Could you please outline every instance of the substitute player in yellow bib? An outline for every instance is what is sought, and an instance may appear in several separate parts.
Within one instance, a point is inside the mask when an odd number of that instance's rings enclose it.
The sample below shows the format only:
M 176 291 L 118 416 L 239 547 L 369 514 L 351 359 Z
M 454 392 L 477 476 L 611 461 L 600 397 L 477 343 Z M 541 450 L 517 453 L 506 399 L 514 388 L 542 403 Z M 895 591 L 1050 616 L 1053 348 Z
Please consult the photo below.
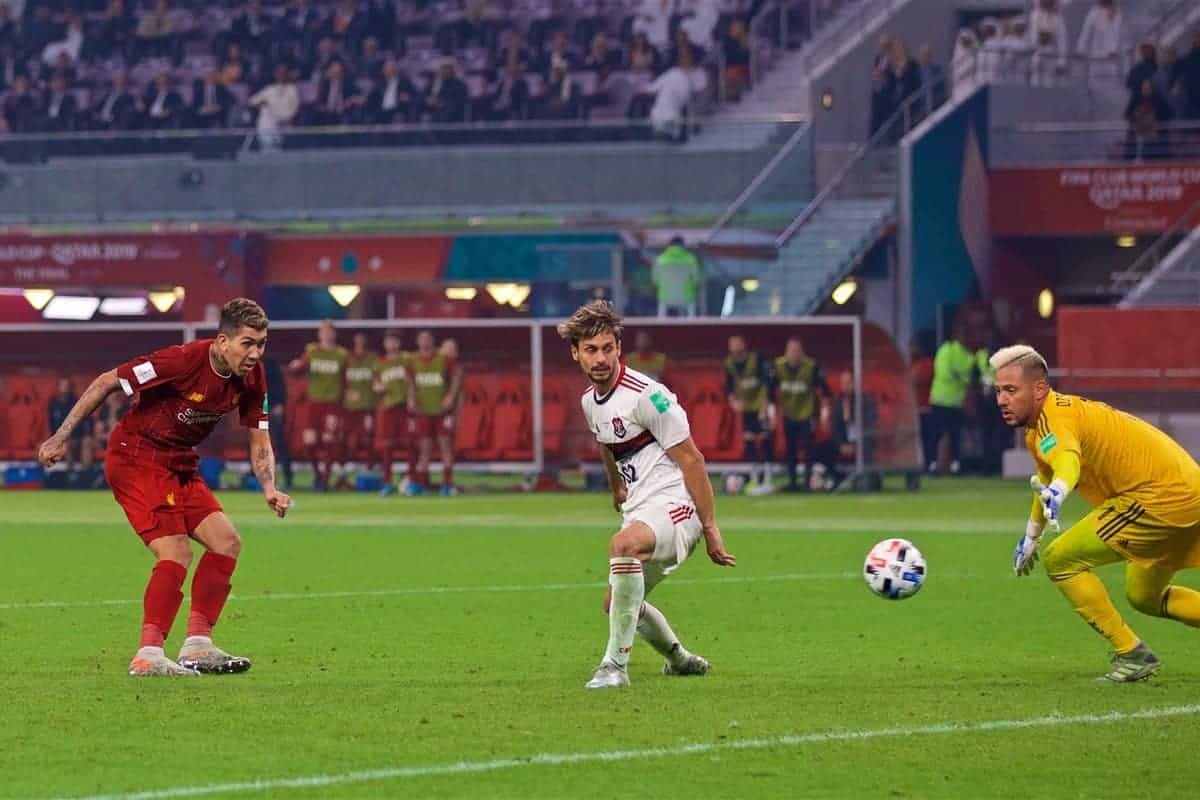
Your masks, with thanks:
M 1014 551 L 1014 571 L 1027 576 L 1038 558 L 1038 543 L 1044 528 L 1059 531 L 1059 513 L 1067 494 L 1076 490 L 1093 506 L 1091 512 L 1048 545 L 1042 555 L 1048 575 L 1079 615 L 1114 646 L 1115 653 L 1105 678 L 1118 683 L 1146 679 L 1162 665 L 1157 655 L 1125 624 L 1093 569 L 1122 561 L 1126 563 L 1126 596 L 1133 607 L 1143 613 L 1200 627 L 1200 592 L 1170 583 L 1177 570 L 1200 566 L 1200 466 L 1183 448 L 1163 432 L 1143 420 L 1099 402 L 1056 392 L 1049 387 L 1046 362 L 1033 348 L 1019 344 L 996 352 L 989 361 L 996 372 L 995 397 L 1007 425 L 1025 429 L 1025 444 L 1035 459 L 1038 474 L 1031 479 L 1035 494 L 1027 530 Z

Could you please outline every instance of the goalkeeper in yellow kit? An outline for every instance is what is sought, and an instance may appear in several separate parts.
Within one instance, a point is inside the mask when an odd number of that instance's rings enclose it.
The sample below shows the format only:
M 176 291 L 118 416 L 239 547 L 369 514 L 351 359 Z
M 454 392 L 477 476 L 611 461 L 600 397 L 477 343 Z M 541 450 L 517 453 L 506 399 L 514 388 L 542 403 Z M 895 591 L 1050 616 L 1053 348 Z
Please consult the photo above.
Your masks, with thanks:
M 1018 575 L 1028 575 L 1038 557 L 1038 542 L 1044 528 L 1059 531 L 1059 512 L 1068 493 L 1077 490 L 1093 507 L 1091 512 L 1048 545 L 1042 555 L 1048 575 L 1079 615 L 1113 645 L 1115 653 L 1105 678 L 1118 683 L 1146 679 L 1162 665 L 1157 655 L 1125 624 L 1093 569 L 1121 561 L 1126 562 L 1126 595 L 1132 607 L 1145 614 L 1176 620 L 1200 628 L 1200 592 L 1170 583 L 1177 570 L 1200 566 L 1200 466 L 1180 445 L 1149 423 L 1105 404 L 1055 392 L 1048 385 L 1046 361 L 1031 347 L 1019 345 L 998 350 L 989 361 L 996 371 L 995 396 L 1007 425 L 1025 429 L 1025 443 L 1035 459 L 1038 474 L 1031 479 L 1035 494 L 1027 530 L 1014 552 L 1014 568 Z

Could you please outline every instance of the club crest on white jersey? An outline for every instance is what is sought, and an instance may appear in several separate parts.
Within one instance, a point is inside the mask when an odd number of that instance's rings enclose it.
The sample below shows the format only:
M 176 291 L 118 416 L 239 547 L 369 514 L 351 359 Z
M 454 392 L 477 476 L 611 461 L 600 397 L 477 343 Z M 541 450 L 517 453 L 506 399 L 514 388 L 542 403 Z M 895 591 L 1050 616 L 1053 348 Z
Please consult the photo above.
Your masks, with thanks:
M 642 373 L 629 369 L 622 364 L 613 387 L 605 396 L 598 395 L 594 387 L 589 386 L 581 401 L 587 423 L 597 441 L 611 453 L 627 489 L 627 500 L 623 507 L 625 513 L 631 512 L 652 497 L 665 497 L 690 502 L 681 471 L 666 451 L 690 437 L 688 418 L 677 398 L 669 389 Z

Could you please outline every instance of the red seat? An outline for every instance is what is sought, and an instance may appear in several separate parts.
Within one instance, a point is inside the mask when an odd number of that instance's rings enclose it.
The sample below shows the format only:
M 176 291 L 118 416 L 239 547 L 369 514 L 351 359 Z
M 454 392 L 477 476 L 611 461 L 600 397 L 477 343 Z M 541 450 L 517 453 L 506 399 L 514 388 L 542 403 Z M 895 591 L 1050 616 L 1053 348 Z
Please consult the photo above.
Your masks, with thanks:
M 483 460 L 491 449 L 491 405 L 486 381 L 468 376 L 464 381 L 463 390 L 463 404 L 455 439 L 455 448 L 459 456 L 471 460 Z
M 510 379 L 503 382 L 495 397 L 493 405 L 493 440 L 497 457 L 501 460 L 528 460 L 532 458 L 532 435 L 530 405 L 528 383 L 517 379 Z

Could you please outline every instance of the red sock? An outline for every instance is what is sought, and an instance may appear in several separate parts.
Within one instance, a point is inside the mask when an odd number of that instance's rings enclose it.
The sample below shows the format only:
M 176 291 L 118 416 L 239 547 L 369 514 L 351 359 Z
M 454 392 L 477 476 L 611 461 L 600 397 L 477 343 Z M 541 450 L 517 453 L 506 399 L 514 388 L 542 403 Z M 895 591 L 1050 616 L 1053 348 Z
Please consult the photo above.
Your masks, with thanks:
M 144 595 L 144 613 L 140 647 L 162 647 L 177 614 L 183 599 L 181 588 L 187 574 L 187 569 L 176 561 L 160 560 L 153 567 Z
M 191 609 L 188 621 L 187 636 L 209 636 L 218 620 L 231 589 L 231 578 L 236 567 L 236 558 L 209 551 L 202 556 L 193 578 L 191 596 Z

